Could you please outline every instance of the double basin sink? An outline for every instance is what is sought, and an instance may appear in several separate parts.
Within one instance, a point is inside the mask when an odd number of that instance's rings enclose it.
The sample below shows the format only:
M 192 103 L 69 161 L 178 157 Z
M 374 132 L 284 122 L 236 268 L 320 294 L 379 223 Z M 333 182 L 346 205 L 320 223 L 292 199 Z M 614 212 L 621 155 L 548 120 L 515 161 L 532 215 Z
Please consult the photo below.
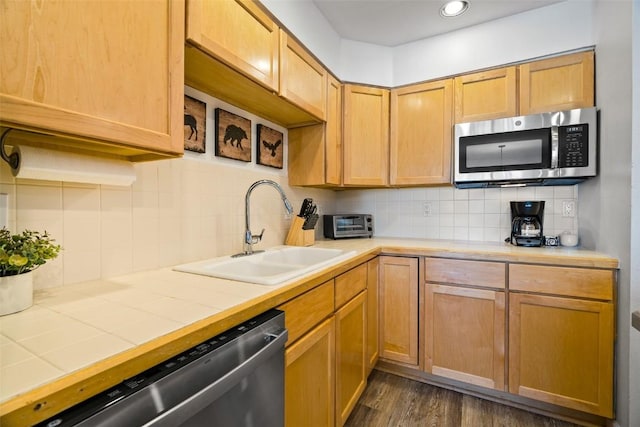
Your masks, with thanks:
M 269 249 L 265 251 L 246 256 L 236 257 L 227 256 L 176 266 L 172 270 L 265 285 L 276 285 L 349 258 L 356 252 L 337 249 L 306 247 L 283 246 Z

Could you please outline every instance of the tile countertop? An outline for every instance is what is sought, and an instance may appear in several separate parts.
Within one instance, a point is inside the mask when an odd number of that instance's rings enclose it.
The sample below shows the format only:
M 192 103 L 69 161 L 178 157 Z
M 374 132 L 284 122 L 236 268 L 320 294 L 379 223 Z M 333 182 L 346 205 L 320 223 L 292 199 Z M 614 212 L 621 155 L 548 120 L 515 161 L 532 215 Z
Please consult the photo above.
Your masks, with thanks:
M 587 267 L 618 268 L 618 260 L 602 254 L 577 248 L 526 248 L 497 243 L 474 243 L 434 240 L 375 238 L 316 242 L 316 246 L 357 251 L 353 257 L 340 263 L 275 286 L 258 285 L 177 272 L 167 268 L 109 279 L 82 283 L 36 292 L 33 307 L 19 313 L 0 317 L 0 416 L 30 407 L 47 407 L 36 418 L 43 419 L 58 412 L 63 400 L 72 396 L 74 401 L 83 400 L 82 392 L 86 390 L 101 390 L 176 354 L 259 313 L 282 303 L 380 253 L 435 256 Z

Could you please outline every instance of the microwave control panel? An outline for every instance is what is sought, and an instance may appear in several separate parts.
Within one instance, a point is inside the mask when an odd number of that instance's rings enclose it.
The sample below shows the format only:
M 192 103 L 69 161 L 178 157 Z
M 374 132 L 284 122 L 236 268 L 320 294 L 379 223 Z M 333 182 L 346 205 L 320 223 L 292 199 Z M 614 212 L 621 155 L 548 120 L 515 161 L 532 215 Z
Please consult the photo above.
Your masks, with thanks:
M 558 127 L 558 165 L 560 168 L 583 167 L 587 167 L 589 163 L 588 148 L 589 128 L 588 124 L 576 124 L 578 125 L 562 126 Z

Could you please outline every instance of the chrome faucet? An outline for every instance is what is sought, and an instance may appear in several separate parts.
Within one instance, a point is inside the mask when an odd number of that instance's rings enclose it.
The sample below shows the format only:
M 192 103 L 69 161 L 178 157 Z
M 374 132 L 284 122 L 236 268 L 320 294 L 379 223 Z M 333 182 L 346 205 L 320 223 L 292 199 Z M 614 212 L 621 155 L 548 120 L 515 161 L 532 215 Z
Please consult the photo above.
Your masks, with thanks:
M 289 214 L 293 214 L 293 208 L 280 185 L 271 180 L 263 179 L 253 183 L 247 191 L 245 198 L 245 229 L 243 245 L 244 249 L 242 253 L 232 255 L 235 257 L 251 255 L 258 252 L 263 252 L 261 251 L 253 251 L 253 245 L 261 241 L 265 229 L 263 228 L 259 235 L 253 235 L 250 226 L 250 196 L 253 190 L 257 187 L 264 184 L 274 187 L 279 193 L 286 209 Z

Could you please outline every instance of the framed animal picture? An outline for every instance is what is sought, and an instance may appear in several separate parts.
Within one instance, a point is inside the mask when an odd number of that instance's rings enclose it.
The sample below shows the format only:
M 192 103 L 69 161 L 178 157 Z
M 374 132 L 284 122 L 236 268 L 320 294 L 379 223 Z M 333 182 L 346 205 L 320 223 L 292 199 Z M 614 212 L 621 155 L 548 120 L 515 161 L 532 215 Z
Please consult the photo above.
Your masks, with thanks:
M 283 169 L 283 133 L 258 123 L 257 128 L 257 164 Z
M 224 110 L 220 108 L 215 108 L 215 115 L 216 128 L 215 137 L 215 155 L 228 158 L 247 162 L 251 162 L 252 158 L 251 139 L 251 122 L 250 120 Z
M 187 150 L 201 153 L 205 152 L 206 115 L 206 103 L 186 95 L 184 97 L 184 148 Z

